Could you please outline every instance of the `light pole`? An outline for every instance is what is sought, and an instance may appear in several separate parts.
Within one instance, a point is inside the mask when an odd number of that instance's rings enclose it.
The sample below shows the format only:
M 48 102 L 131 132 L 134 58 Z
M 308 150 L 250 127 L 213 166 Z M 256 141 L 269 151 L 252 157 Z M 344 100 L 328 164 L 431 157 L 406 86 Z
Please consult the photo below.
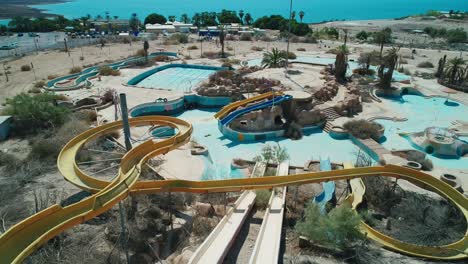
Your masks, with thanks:
M 289 56 L 290 42 L 291 29 L 292 17 L 292 8 L 293 0 L 290 0 L 289 20 L 288 29 L 287 43 L 286 58 L 285 72 L 285 76 L 287 76 L 289 60 Z

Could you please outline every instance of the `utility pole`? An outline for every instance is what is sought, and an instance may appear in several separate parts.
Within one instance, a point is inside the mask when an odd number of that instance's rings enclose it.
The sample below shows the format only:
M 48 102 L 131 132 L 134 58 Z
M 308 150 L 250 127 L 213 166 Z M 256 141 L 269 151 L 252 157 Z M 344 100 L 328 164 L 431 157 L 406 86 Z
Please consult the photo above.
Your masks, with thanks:
M 31 68 L 33 72 L 35 80 L 37 83 L 37 78 L 34 67 L 33 63 L 31 61 L 30 66 L 31 64 Z
M 126 94 L 121 92 L 120 97 L 121 111 L 124 133 L 125 143 L 127 152 L 131 150 L 132 146 L 130 140 L 130 130 L 128 118 L 128 112 L 127 107 Z M 125 220 L 124 207 L 122 202 L 119 202 L 119 208 L 121 227 L 121 233 L 122 231 L 121 239 L 122 247 L 125 252 L 127 264 L 129 264 L 129 255 L 127 245 L 127 236 L 125 224 Z
M 291 29 L 292 17 L 292 8 L 293 2 L 294 1 L 290 0 L 289 21 L 288 26 L 287 48 L 286 51 L 286 57 L 285 74 L 287 76 L 289 60 L 289 56 L 290 42 Z
M 36 50 L 36 54 L 38 54 L 39 49 L 38 44 L 38 40 L 36 36 L 34 39 L 35 48 Z
M 6 78 L 6 82 L 8 82 L 9 81 L 7 67 L 6 69 L 6 65 L 4 62 L 3 66 L 4 72 Z
M 70 52 L 68 48 L 67 41 L 67 40 L 68 39 L 64 38 L 64 42 L 65 52 L 67 52 L 70 57 Z

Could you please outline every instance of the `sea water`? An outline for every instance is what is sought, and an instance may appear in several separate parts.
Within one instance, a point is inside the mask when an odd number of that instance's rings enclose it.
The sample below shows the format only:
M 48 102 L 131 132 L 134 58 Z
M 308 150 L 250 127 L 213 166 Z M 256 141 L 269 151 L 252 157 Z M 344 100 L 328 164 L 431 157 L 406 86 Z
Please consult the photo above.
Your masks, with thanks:
M 289 0 L 258 0 L 254 1 L 250 0 L 222 1 L 224 0 L 183 0 L 179 1 L 167 0 L 91 0 L 75 0 L 69 2 L 36 6 L 51 13 L 64 15 L 69 18 L 78 18 L 88 14 L 92 16 L 101 15 L 108 11 L 111 17 L 129 18 L 133 12 L 143 19 L 147 14 L 155 12 L 166 16 L 173 15 L 179 18 L 181 14 L 186 13 L 191 17 L 195 12 L 211 11 L 218 12 L 224 9 L 248 12 L 255 18 L 272 14 L 280 14 L 287 17 L 289 12 Z M 326 20 L 344 19 L 349 20 L 395 18 L 411 15 L 424 13 L 429 10 L 468 10 L 468 0 L 454 0 L 450 1 L 444 0 L 332 0 L 324 1 L 302 0 L 293 0 L 293 9 L 298 14 L 300 10 L 305 12 L 304 22 L 318 22 Z

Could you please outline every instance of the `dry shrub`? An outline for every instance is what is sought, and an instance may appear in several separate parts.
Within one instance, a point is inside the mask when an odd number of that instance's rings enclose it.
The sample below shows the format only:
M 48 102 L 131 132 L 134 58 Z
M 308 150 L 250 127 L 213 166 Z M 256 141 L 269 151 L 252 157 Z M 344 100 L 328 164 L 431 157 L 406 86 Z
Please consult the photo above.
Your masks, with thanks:
M 80 73 L 82 70 L 82 68 L 78 66 L 74 66 L 76 67 L 72 67 L 69 72 L 71 74 Z
M 230 34 L 228 34 L 225 38 L 226 40 L 231 41 L 235 41 L 236 39 L 236 37 L 234 35 Z
M 108 91 L 107 89 L 101 97 L 102 102 L 103 100 L 103 103 L 107 103 L 113 101 L 114 99 L 115 90 L 113 89 L 108 89 Z
M 41 89 L 36 87 L 34 87 L 30 89 L 29 88 L 28 93 L 32 93 L 36 94 L 41 93 Z
M 20 69 L 22 70 L 20 71 L 30 71 L 31 70 L 31 66 L 29 65 L 22 65 Z
M 64 94 L 58 94 L 57 96 L 56 94 L 56 99 L 59 101 L 69 101 L 69 97 Z
M 0 151 L 0 167 L 5 166 L 6 170 L 9 171 L 16 171 L 16 170 L 20 165 L 20 160 L 13 155 L 8 153 L 4 153 L 3 151 Z
M 113 69 L 111 67 L 107 66 L 103 66 L 99 68 L 99 74 L 102 76 L 119 76 L 121 71 Z
M 154 60 L 154 61 L 159 62 L 164 62 L 169 60 L 169 57 L 165 55 L 159 55 L 155 57 Z
M 52 80 L 57 78 L 60 76 L 53 74 L 52 75 L 48 75 L 47 78 L 48 80 Z
M 379 140 L 379 135 L 380 137 L 379 131 L 381 127 L 380 125 L 374 122 L 370 122 L 365 120 L 352 120 L 352 121 L 345 122 L 344 127 L 349 133 L 355 137 L 362 139 L 367 139 L 371 138 L 375 140 Z
M 432 62 L 428 61 L 424 61 L 420 63 L 416 66 L 418 67 L 421 68 L 434 68 L 434 66 Z
M 263 51 L 264 49 L 264 48 L 257 46 L 252 46 L 251 50 L 254 51 Z
M 37 81 L 34 85 L 35 88 L 41 88 L 45 86 L 46 85 L 45 81 L 41 80 L 39 81 Z
M 297 51 L 303 52 L 307 50 L 304 48 L 297 48 Z
M 146 56 L 146 53 L 144 49 L 141 49 L 137 50 L 137 51 L 135 55 L 138 56 L 142 57 Z
M 31 151 L 28 157 L 34 160 L 39 160 L 56 159 L 56 158 L 64 145 L 75 136 L 89 128 L 88 124 L 81 120 L 74 120 L 72 119 L 64 124 L 63 126 L 58 129 L 54 131 L 50 131 L 42 135 L 33 140 Z
M 194 234 L 198 236 L 203 237 L 207 236 L 215 227 L 217 223 L 216 219 L 199 216 L 195 216 L 193 219 L 193 223 L 192 230 Z
M 214 59 L 219 58 L 219 52 L 207 51 L 205 52 L 203 52 L 203 57 L 209 58 L 210 59 Z
M 255 201 L 257 208 L 261 209 L 262 210 L 266 209 L 267 205 L 268 207 L 269 200 L 271 196 L 271 191 L 267 190 L 257 190 L 256 193 L 256 197 Z
M 241 42 L 242 41 L 252 41 L 252 34 L 248 33 L 242 33 L 239 38 Z
M 195 45 L 192 45 L 187 48 L 189 50 L 196 50 L 199 48 Z

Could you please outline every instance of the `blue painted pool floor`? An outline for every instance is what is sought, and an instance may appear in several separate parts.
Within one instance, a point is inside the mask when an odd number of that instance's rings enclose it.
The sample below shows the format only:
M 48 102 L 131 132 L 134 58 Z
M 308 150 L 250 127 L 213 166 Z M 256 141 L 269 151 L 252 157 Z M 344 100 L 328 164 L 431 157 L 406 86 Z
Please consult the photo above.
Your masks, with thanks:
M 210 168 L 203 173 L 203 180 L 244 177 L 242 171 L 236 170 L 231 170 L 230 165 L 233 158 L 253 159 L 257 155 L 261 154 L 261 150 L 265 143 L 274 144 L 278 142 L 281 146 L 286 148 L 290 156 L 291 164 L 298 166 L 303 166 L 307 160 L 313 159 L 318 160 L 321 158 L 325 159 L 329 157 L 333 161 L 340 162 L 356 160 L 356 154 L 359 149 L 350 140 L 334 140 L 327 134 L 323 132 L 305 136 L 300 140 L 295 141 L 284 138 L 275 141 L 248 143 L 237 144 L 225 138 L 218 129 L 217 120 L 213 118 L 214 111 L 193 110 L 185 112 L 177 117 L 192 123 L 194 130 L 191 138 L 200 144 L 208 147 L 212 164 L 205 163 Z
M 184 68 L 177 67 L 173 68 L 170 68 L 159 71 L 147 77 L 136 85 L 140 87 L 151 88 L 157 88 L 175 91 L 187 92 L 196 87 L 200 83 L 207 79 L 210 75 L 216 72 L 216 70 L 201 69 L 189 68 Z
M 394 111 L 404 117 L 408 118 L 408 121 L 402 122 L 395 122 L 387 120 L 376 120 L 385 127 L 385 134 L 386 140 L 381 144 L 390 150 L 395 149 L 395 150 L 414 149 L 410 142 L 398 134 L 401 133 L 408 133 L 424 131 L 428 127 L 434 126 L 439 127 L 450 127 L 453 121 L 458 120 L 468 121 L 468 107 L 458 103 L 453 106 L 448 106 L 445 104 L 446 98 L 431 98 L 427 99 L 423 97 L 414 95 L 406 95 L 401 98 L 384 99 L 383 103 L 387 104 Z M 429 158 L 433 161 L 434 165 L 454 169 L 468 169 L 468 158 L 454 159 L 443 159 L 428 155 Z M 466 138 L 460 138 L 466 140 Z

